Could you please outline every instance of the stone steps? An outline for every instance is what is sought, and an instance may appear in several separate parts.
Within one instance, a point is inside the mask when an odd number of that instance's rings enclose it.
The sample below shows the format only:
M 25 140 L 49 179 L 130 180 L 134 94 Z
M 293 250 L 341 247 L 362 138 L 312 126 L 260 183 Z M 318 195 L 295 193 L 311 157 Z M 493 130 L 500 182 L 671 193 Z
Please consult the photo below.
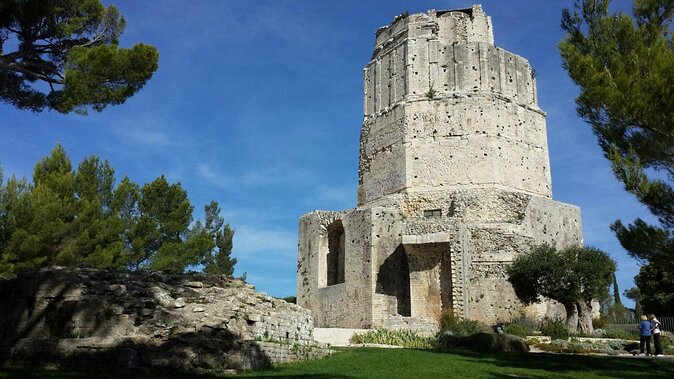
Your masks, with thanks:
M 358 329 L 336 328 L 314 328 L 313 334 L 315 341 L 324 344 L 329 344 L 332 346 L 350 346 L 350 339 L 355 333 L 362 334 L 374 329 Z

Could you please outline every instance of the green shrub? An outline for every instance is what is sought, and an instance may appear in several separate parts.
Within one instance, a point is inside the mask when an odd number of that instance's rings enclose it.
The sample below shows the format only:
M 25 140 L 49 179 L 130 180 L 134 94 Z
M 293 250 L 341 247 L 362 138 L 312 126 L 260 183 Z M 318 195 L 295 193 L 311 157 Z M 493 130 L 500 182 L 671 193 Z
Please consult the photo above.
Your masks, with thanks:
M 465 337 L 457 337 L 447 332 L 440 335 L 438 347 L 446 349 L 459 348 L 465 348 L 481 352 L 509 352 L 514 351 L 525 352 L 529 351 L 529 345 L 521 338 L 515 335 L 486 333 L 482 332 L 469 335 Z
M 431 349 L 436 347 L 437 341 L 435 338 L 421 337 L 414 332 L 409 330 L 392 330 L 380 329 L 360 334 L 356 334 L 351 337 L 350 342 L 356 344 L 370 343 L 400 346 L 408 348 L 423 349 Z
M 482 333 L 477 333 L 465 338 L 467 348 L 482 352 L 486 351 L 497 352 L 509 352 L 514 351 L 525 352 L 529 351 L 529 346 L 523 339 L 514 335 Z
M 610 328 L 605 329 L 603 335 L 606 338 L 619 339 L 623 339 L 627 340 L 632 339 L 639 339 L 638 334 L 633 331 L 631 331 L 619 328 L 614 328 L 608 327 Z
M 461 320 L 455 316 L 452 312 L 445 312 L 447 311 L 441 313 L 440 320 L 440 331 L 443 332 L 453 329 L 456 324 Z
M 506 326 L 505 325 L 504 331 L 506 334 L 515 335 L 523 338 L 531 334 L 532 330 L 531 329 L 528 325 L 525 325 L 517 323 L 512 323 Z
M 608 323 L 607 316 L 603 315 L 599 315 L 601 316 L 597 318 L 593 318 L 592 321 L 593 328 L 598 329 L 604 329 Z
M 568 339 L 569 333 L 564 324 L 561 320 L 554 320 L 546 319 L 543 324 L 541 328 L 542 334 L 551 337 L 552 340 L 558 340 L 556 339 L 564 340 Z
M 671 354 L 674 350 L 674 335 L 670 332 L 666 331 L 662 331 L 661 336 L 661 341 L 663 349 L 666 353 Z
M 490 326 L 482 322 L 474 320 L 461 319 L 448 312 L 443 312 L 440 319 L 440 333 L 448 332 L 457 337 L 464 337 L 478 333 L 488 333 L 492 331 Z

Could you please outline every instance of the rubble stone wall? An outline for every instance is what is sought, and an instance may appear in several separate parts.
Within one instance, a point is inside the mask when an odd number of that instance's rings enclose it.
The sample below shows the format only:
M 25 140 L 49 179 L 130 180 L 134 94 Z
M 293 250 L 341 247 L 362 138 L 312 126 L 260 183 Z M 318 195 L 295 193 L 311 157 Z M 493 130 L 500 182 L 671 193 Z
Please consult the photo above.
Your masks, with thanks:
M 17 279 L 0 281 L 0 297 L 3 301 L 0 313 L 0 362 L 9 365 L 55 364 L 61 366 L 128 368 L 146 367 L 187 370 L 230 369 L 255 368 L 290 359 L 293 346 L 301 346 L 312 354 L 325 354 L 326 350 L 313 341 L 313 321 L 310 311 L 255 291 L 253 287 L 241 281 L 197 274 L 189 275 L 165 275 L 157 273 L 124 273 L 84 269 L 48 268 L 22 274 Z M 260 342 L 275 342 L 271 346 Z M 285 349 L 287 354 L 278 353 Z

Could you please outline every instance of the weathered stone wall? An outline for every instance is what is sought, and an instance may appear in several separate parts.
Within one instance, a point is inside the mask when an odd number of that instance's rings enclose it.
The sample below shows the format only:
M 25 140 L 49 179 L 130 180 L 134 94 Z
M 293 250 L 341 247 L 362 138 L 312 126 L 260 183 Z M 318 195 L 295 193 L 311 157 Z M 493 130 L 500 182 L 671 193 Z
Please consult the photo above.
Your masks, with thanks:
M 403 107 L 396 107 L 379 118 L 365 121 L 361 130 L 360 143 L 359 184 L 358 201 L 360 205 L 385 195 L 401 191 L 407 186 L 406 179 L 406 157 L 403 142 L 405 129 Z
M 402 249 L 402 231 L 405 226 L 398 208 L 389 208 L 373 207 L 371 213 L 372 243 L 367 248 L 371 250 L 372 261 L 360 262 L 368 268 L 373 290 L 372 317 L 370 326 L 381 326 L 392 315 L 410 316 L 410 294 L 409 290 L 410 282 L 407 276 L 408 271 L 404 249 Z
M 254 291 L 253 287 L 240 281 L 201 275 L 168 276 L 157 273 L 122 273 L 84 269 L 48 268 L 23 274 L 16 279 L 0 281 L 0 296 L 3 300 L 0 315 L 0 359 L 4 364 L 53 364 L 64 366 L 126 368 L 146 367 L 189 370 L 206 369 L 241 369 L 259 367 L 291 358 L 293 345 L 307 346 L 303 351 L 315 350 L 312 354 L 326 354 L 324 350 L 312 341 L 313 322 L 310 311 Z M 276 341 L 273 345 L 257 343 L 261 341 Z M 287 354 L 278 353 L 285 348 Z
M 315 318 L 315 325 L 322 327 L 346 327 L 352 325 L 368 328 L 371 322 L 372 286 L 371 267 L 362 263 L 372 261 L 370 246 L 372 242 L 372 214 L 370 210 L 352 210 L 345 212 L 313 212 L 303 216 L 300 222 L 300 240 L 298 246 L 298 281 L 297 298 L 298 304 L 312 311 Z M 338 220 L 344 229 L 344 283 L 331 284 L 326 280 L 330 269 L 327 257 L 329 253 L 329 226 Z M 352 304 L 364 305 L 355 308 Z M 326 310 L 318 312 L 319 308 Z

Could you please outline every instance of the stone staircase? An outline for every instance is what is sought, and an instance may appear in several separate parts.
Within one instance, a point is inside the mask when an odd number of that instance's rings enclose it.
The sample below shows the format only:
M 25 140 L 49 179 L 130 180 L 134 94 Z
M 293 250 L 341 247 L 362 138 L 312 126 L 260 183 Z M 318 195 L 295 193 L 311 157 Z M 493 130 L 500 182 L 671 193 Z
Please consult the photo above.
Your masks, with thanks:
M 411 330 L 421 336 L 433 336 L 438 333 L 439 328 L 437 324 L 429 322 L 425 320 L 397 315 L 391 315 L 385 322 L 385 329 L 394 330 Z

